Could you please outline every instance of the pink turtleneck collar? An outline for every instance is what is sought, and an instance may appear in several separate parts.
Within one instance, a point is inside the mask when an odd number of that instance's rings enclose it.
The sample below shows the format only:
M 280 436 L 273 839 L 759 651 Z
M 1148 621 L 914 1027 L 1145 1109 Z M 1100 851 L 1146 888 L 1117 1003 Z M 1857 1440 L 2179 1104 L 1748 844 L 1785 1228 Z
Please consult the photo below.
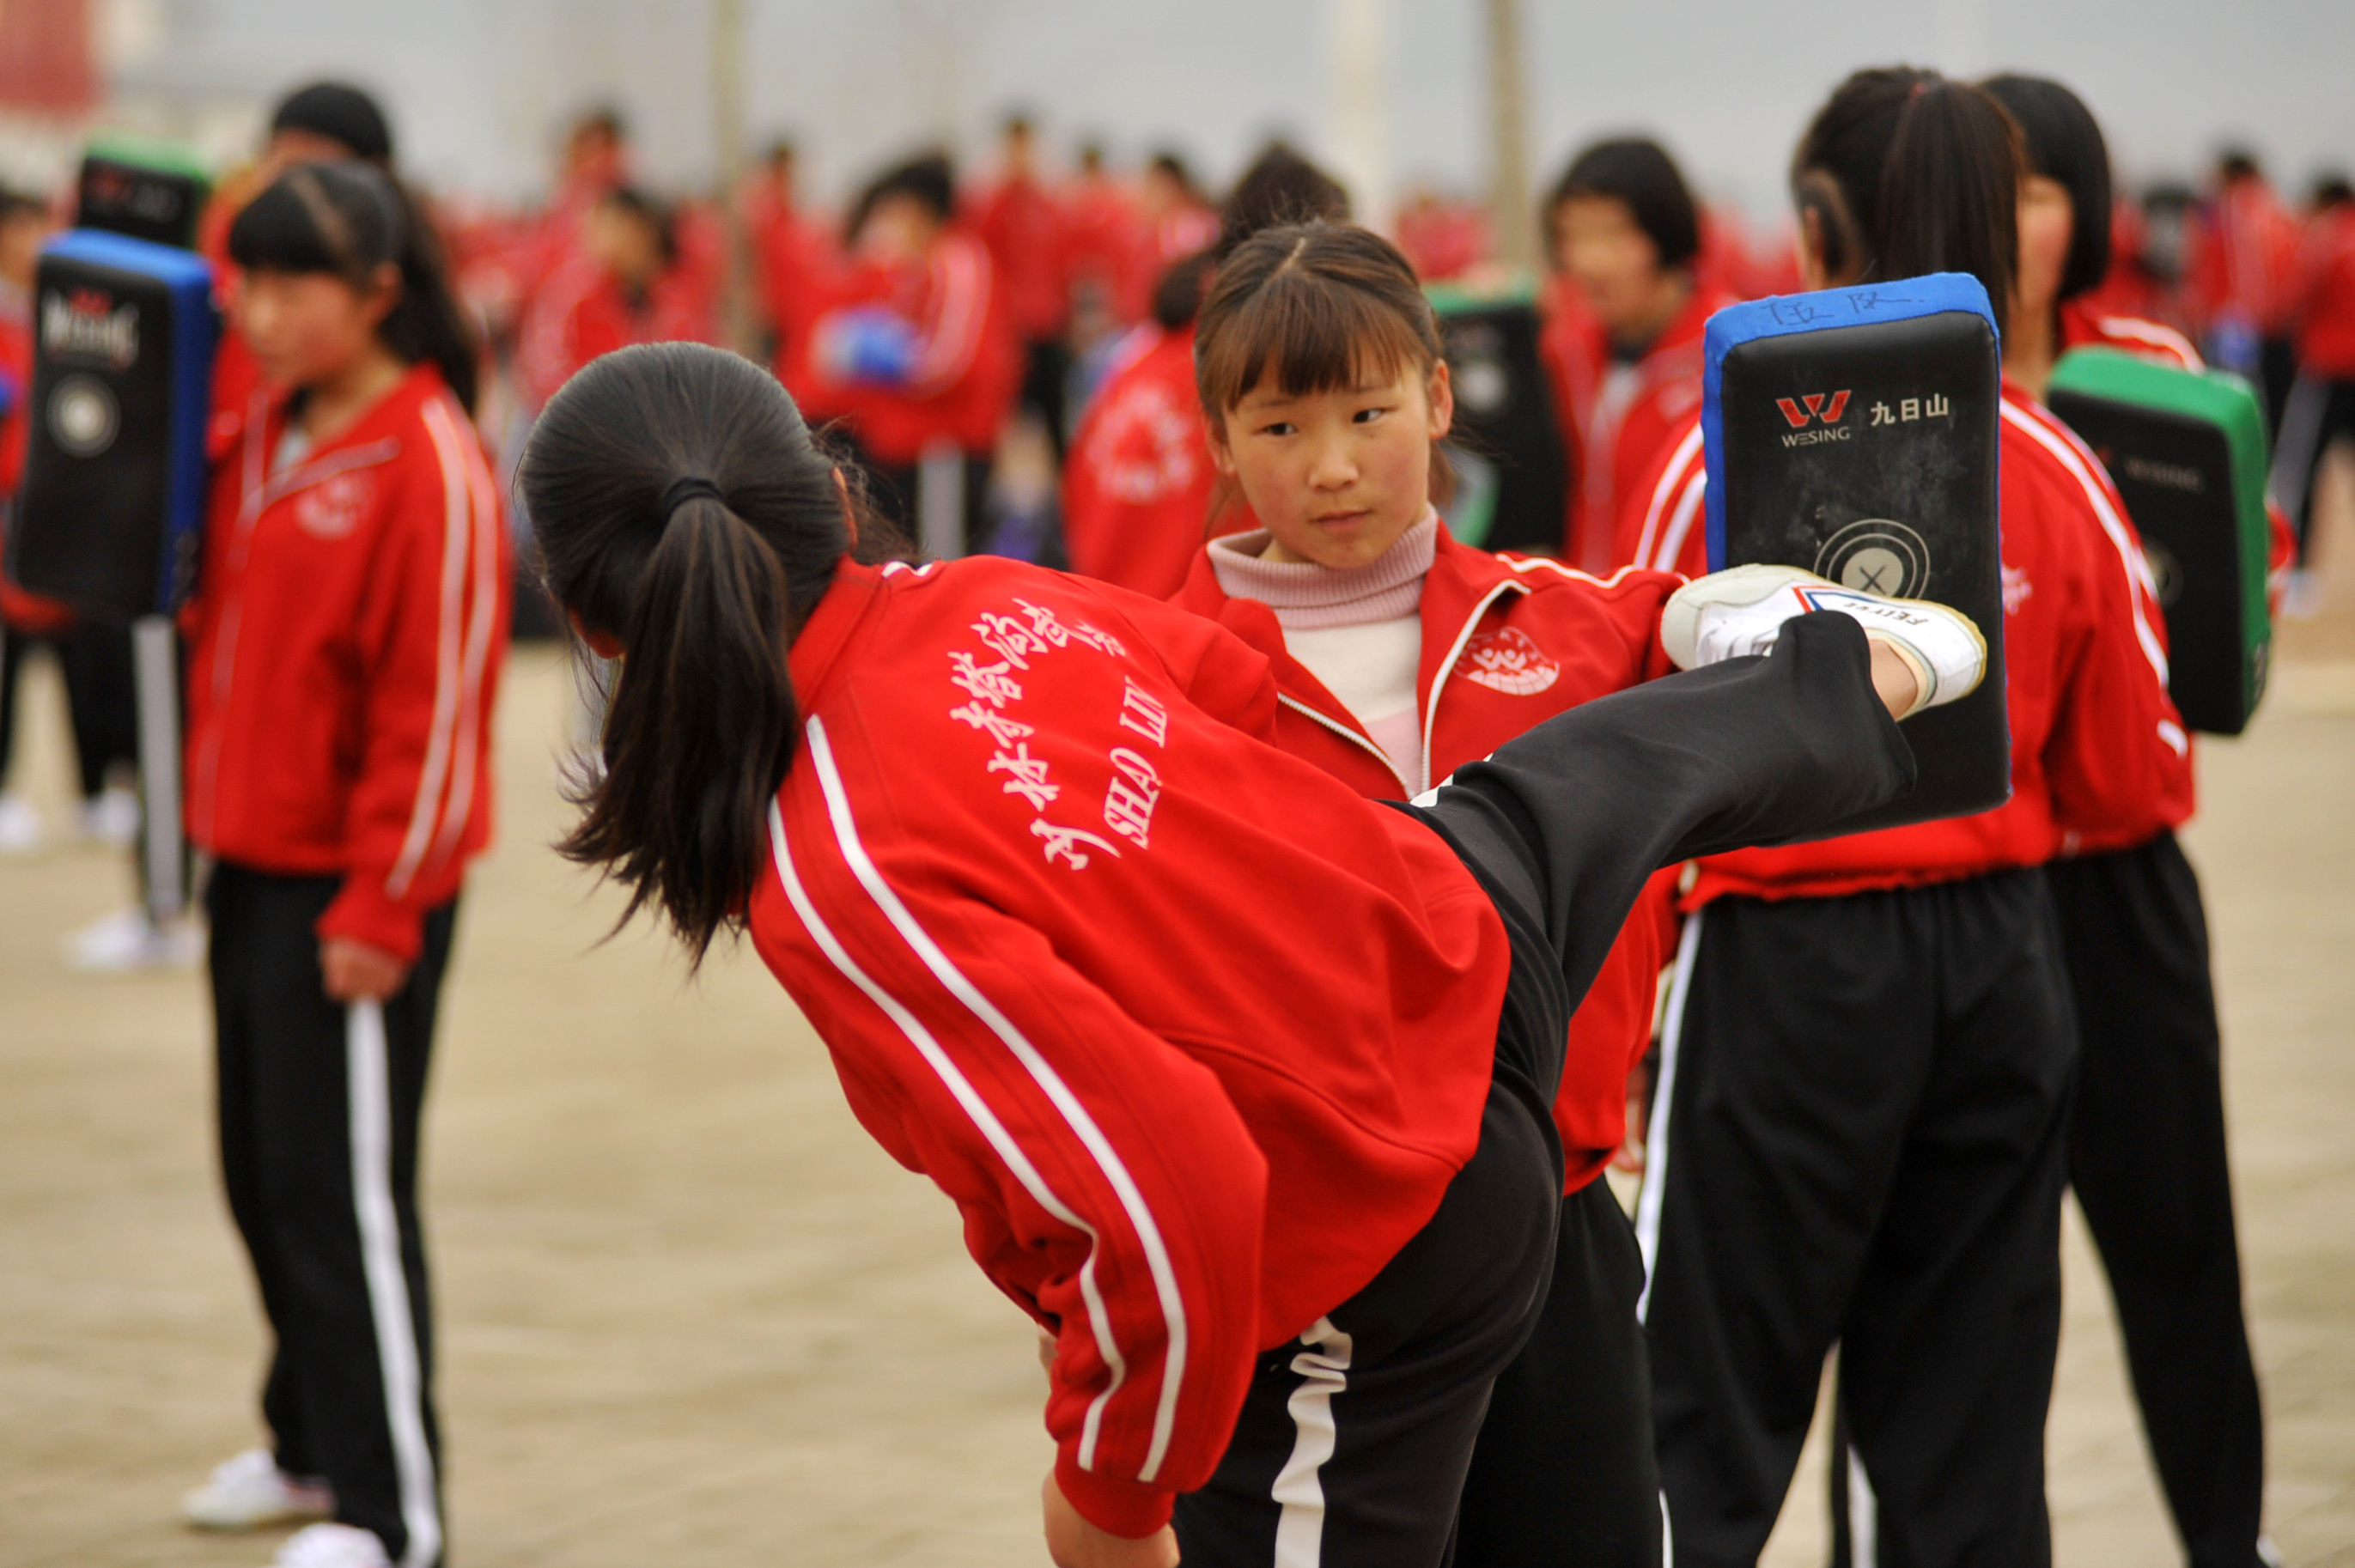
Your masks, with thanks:
M 1267 530 L 1220 537 L 1209 542 L 1209 557 L 1220 587 L 1230 598 L 1256 600 L 1269 605 L 1286 632 L 1388 622 L 1417 612 L 1423 580 L 1434 561 L 1438 522 L 1436 511 L 1429 510 L 1378 559 L 1360 567 L 1335 570 L 1308 563 L 1274 562 L 1261 558 L 1271 541 Z

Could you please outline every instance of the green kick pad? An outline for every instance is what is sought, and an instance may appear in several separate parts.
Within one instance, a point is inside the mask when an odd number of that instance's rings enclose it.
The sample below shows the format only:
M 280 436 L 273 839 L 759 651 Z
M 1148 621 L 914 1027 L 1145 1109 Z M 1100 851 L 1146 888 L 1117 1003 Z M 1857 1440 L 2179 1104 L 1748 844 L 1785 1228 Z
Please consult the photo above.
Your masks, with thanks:
M 2224 371 L 2192 372 L 2106 347 L 2073 350 L 2060 360 L 2050 385 L 2048 406 L 2100 456 L 2124 499 L 2149 560 L 2169 628 L 2171 696 L 2190 729 L 2229 736 L 2242 731 L 2254 712 L 2267 680 L 2271 631 L 2266 592 L 2271 535 L 2264 494 L 2269 458 L 2263 408 L 2243 379 Z

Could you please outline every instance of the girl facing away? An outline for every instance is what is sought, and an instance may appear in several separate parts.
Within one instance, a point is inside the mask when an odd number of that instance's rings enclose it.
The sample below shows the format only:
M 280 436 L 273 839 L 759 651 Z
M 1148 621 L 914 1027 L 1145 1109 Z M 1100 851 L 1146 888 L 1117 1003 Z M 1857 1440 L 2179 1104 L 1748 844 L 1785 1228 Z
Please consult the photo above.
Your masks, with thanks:
M 1813 832 L 1909 787 L 1911 755 L 1891 720 L 1933 688 L 1966 689 L 1984 660 L 1969 624 L 1942 613 L 1910 650 L 1776 588 L 1689 603 L 1687 662 L 1710 666 L 1564 713 L 1405 806 L 1380 805 L 1269 742 L 1279 696 L 1264 656 L 1203 619 L 1119 591 L 995 557 L 915 565 L 892 553 L 776 381 L 743 359 L 695 345 L 629 348 L 591 365 L 549 404 L 522 464 L 551 591 L 590 645 L 618 661 L 603 758 L 566 852 L 610 872 L 699 955 L 720 931 L 744 932 L 829 1046 L 855 1114 L 881 1144 L 956 1201 L 975 1264 L 1052 1339 L 1045 1419 L 1058 1455 L 1041 1490 L 1049 1550 L 1059 1564 L 1440 1563 L 1490 1384 L 1518 1350 L 1545 1294 L 1562 1171 L 1550 1113 L 1568 1021 L 1650 873 L 1699 849 Z

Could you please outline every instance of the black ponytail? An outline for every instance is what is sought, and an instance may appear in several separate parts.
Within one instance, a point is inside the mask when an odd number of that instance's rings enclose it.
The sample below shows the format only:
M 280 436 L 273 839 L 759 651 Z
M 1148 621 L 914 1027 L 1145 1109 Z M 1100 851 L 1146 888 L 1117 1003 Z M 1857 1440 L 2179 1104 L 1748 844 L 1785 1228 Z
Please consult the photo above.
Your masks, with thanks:
M 1800 213 L 1814 216 L 1826 271 L 1843 282 L 1892 281 L 1933 272 L 1962 272 L 1977 277 L 1987 290 L 1999 332 L 2004 325 L 2017 264 L 2017 208 L 2021 165 L 2019 131 L 2001 104 L 1977 88 L 1913 68 L 1881 68 L 1858 71 L 1839 86 L 1812 121 L 1793 159 L 1792 191 Z
M 334 273 L 358 289 L 372 287 L 378 268 L 393 263 L 400 274 L 400 295 L 377 331 L 386 347 L 409 364 L 432 360 L 461 405 L 473 413 L 476 400 L 480 362 L 477 336 L 453 293 L 437 231 L 414 197 L 382 170 L 359 159 L 301 164 L 282 173 L 237 216 L 229 237 L 229 256 L 240 268 Z
M 518 479 L 550 594 L 589 631 L 621 642 L 602 743 L 603 772 L 574 790 L 584 816 L 558 847 L 570 859 L 604 869 L 631 891 L 623 923 L 651 905 L 677 933 L 697 963 L 721 929 L 738 929 L 768 854 L 766 811 L 791 764 L 801 726 L 786 653 L 847 552 L 869 561 L 891 559 L 900 541 L 868 509 L 845 496 L 848 476 L 815 441 L 790 398 L 769 373 L 731 353 L 698 344 L 669 343 L 626 348 L 592 361 L 550 400 L 529 436 Z

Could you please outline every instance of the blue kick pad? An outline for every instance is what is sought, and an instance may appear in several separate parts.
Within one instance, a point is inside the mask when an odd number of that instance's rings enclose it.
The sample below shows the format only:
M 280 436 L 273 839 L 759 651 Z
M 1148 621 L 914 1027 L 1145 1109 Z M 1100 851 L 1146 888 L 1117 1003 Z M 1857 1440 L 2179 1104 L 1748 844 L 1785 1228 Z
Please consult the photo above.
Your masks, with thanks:
M 191 587 L 207 497 L 205 443 L 218 325 L 210 268 L 201 257 L 184 250 L 100 230 L 78 229 L 54 240 L 40 253 L 34 293 L 35 355 L 25 476 L 10 533 L 12 575 L 27 589 L 65 600 L 92 617 L 119 624 L 174 609 Z
M 1986 811 L 2009 799 L 2010 753 L 2002 656 L 2004 604 L 1998 517 L 1999 342 L 1984 287 L 1968 274 L 1945 273 L 1750 302 L 1717 313 L 1706 327 L 1703 415 L 1709 560 L 1712 570 L 1755 562 L 1798 565 L 1856 590 L 1946 603 L 1970 616 L 1988 641 L 1987 677 L 1969 697 L 1908 720 L 1904 729 L 1921 768 L 1913 795 L 1840 827 L 1843 833 Z

